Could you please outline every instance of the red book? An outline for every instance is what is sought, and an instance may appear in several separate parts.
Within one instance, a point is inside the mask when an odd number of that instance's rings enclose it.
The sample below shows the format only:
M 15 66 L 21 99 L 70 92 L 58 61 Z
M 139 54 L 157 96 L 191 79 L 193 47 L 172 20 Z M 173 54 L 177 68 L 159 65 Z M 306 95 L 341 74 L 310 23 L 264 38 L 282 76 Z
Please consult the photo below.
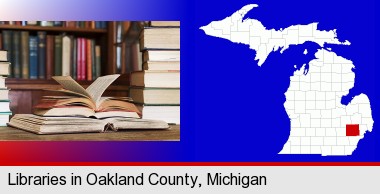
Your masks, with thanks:
M 90 39 L 86 39 L 86 60 L 87 80 L 91 81 L 92 79 L 92 52 L 91 41 Z
M 51 79 L 54 74 L 54 41 L 55 37 L 52 35 L 47 35 L 47 41 L 46 48 L 47 52 L 46 57 L 46 77 L 47 79 Z
M 82 76 L 81 74 L 82 80 L 86 80 L 87 71 L 86 70 L 87 63 L 86 56 L 87 42 L 85 38 L 82 38 L 81 41 L 82 41 L 81 46 L 81 52 L 82 56 L 81 57 L 82 61 L 81 66 L 81 70 Z

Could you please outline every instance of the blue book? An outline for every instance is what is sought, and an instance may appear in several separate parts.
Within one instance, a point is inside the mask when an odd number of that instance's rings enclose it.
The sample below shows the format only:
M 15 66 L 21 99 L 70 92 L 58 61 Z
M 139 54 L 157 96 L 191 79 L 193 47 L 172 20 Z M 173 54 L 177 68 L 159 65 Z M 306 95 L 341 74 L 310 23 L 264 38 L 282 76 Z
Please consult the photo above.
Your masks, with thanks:
M 41 79 L 45 79 L 46 65 L 46 32 L 44 31 L 39 31 L 38 33 L 37 31 L 38 37 L 38 55 L 37 53 L 38 59 L 38 78 Z
M 37 36 L 30 36 L 29 39 L 29 61 L 30 65 L 29 70 L 30 79 L 37 79 L 38 77 L 38 40 Z
M 53 21 L 53 26 L 58 26 L 59 27 L 63 26 L 63 22 L 61 21 Z
M 105 21 L 100 22 L 102 23 L 102 28 L 105 29 L 107 28 L 107 22 Z
M 102 27 L 101 21 L 95 21 L 95 28 L 97 29 L 101 29 Z

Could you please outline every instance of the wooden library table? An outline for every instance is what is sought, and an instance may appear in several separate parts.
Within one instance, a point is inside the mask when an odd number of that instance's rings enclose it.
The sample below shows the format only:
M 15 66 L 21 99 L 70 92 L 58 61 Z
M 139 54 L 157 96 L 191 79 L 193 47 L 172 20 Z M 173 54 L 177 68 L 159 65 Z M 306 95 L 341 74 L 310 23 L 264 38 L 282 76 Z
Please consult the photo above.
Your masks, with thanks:
M 123 130 L 115 132 L 111 131 L 108 131 L 104 133 L 89 133 L 67 134 L 43 135 L 39 135 L 28 132 L 18 129 L 10 127 L 0 127 L 0 141 L 180 141 L 180 125 L 170 125 L 171 128 L 167 130 Z

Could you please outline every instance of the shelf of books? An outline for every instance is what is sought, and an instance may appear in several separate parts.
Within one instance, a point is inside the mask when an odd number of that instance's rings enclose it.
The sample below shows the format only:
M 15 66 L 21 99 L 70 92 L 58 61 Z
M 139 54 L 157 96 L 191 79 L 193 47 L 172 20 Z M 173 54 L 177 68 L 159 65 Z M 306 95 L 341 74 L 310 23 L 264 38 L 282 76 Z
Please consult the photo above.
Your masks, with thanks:
M 115 58 L 121 55 L 116 53 L 116 22 L 112 21 L 0 21 L 0 50 L 7 51 L 7 58 L 10 63 L 7 79 L 2 79 L 9 90 L 10 108 L 14 114 L 25 113 L 31 113 L 34 107 L 44 95 L 60 95 L 46 90 L 55 90 L 61 87 L 51 77 L 56 76 L 69 75 L 82 86 L 87 87 L 97 78 L 104 75 L 119 73 L 117 67 Z M 124 74 L 109 87 L 104 95 L 113 96 L 128 96 L 129 74 Z M 129 21 L 119 22 L 119 23 L 128 26 Z M 119 37 L 124 32 L 119 32 Z
M 11 65 L 9 78 L 33 80 L 37 79 L 44 80 L 50 80 L 52 76 L 70 75 L 76 80 L 93 80 L 102 75 L 102 64 L 106 65 L 107 45 L 106 41 L 108 37 L 107 30 L 107 22 L 93 21 L 89 21 L 83 22 L 79 21 L 75 22 L 51 21 L 28 22 L 21 21 L 17 22 L 0 22 L 0 49 L 7 50 Z

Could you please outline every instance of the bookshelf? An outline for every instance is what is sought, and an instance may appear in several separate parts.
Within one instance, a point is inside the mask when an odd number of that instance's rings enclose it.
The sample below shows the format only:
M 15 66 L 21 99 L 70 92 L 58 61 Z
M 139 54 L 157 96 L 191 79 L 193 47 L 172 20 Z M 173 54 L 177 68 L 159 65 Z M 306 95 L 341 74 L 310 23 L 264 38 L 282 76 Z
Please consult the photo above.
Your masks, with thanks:
M 34 25 L 6 24 L 0 22 L 0 34 L 4 37 L 4 31 L 20 31 L 27 32 L 32 36 L 37 36 L 37 32 L 44 32 L 48 35 L 54 36 L 61 35 L 65 35 L 77 38 L 81 37 L 82 38 L 94 40 L 94 43 L 100 47 L 100 75 L 106 75 L 118 73 L 123 73 L 118 70 L 116 55 L 116 46 L 121 43 L 117 43 L 117 22 L 107 21 L 106 23 L 106 27 L 102 29 L 87 27 L 65 26 L 44 26 Z M 45 95 L 60 95 L 47 91 L 42 90 L 45 89 L 56 89 L 60 87 L 54 80 L 48 79 L 46 75 L 43 79 L 18 78 L 10 77 L 6 79 L 6 84 L 10 91 L 9 97 L 11 101 L 11 109 L 13 114 L 24 113 L 31 113 L 33 105 L 37 104 L 41 97 Z M 114 96 L 128 96 L 129 76 L 125 73 L 106 91 L 105 95 Z M 78 80 L 79 83 L 85 87 L 91 84 L 95 78 L 91 80 Z M 128 31 L 128 27 L 131 22 L 123 22 L 123 34 Z M 0 41 L 0 49 L 5 49 L 2 45 L 4 43 Z M 55 61 L 52 66 L 56 66 Z
M 107 34 L 107 29 L 90 29 L 84 28 L 64 27 L 57 27 L 51 26 L 53 27 L 47 26 L 21 26 L 4 24 L 0 24 L 0 30 L 17 30 L 36 31 L 41 31 L 58 32 L 62 32 L 81 33 L 100 34 Z

